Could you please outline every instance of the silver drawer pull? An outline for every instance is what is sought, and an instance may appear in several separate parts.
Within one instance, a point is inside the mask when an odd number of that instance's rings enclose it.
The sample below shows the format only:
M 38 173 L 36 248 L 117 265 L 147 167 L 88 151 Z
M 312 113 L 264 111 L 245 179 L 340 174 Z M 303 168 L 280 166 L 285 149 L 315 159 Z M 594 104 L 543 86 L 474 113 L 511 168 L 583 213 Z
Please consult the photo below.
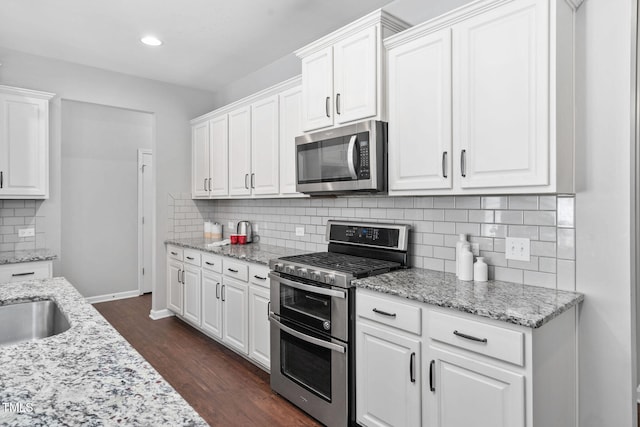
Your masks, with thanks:
M 395 313 L 390 313 L 380 310 L 374 307 L 372 311 L 378 314 L 379 314 L 390 317 L 394 318 L 398 315 Z
M 17 277 L 24 276 L 33 275 L 36 273 L 34 272 L 26 272 L 24 273 L 18 273 L 12 274 L 12 277 Z
M 212 266 L 216 264 L 206 261 L 205 260 L 205 264 Z
M 254 275 L 254 278 L 261 280 L 266 280 L 266 277 L 263 277 L 258 275 Z
M 172 251 L 171 254 L 175 256 L 179 255 L 178 254 L 177 252 Z
M 238 273 L 238 270 L 230 268 L 228 268 L 228 271 L 235 273 Z
M 186 258 L 189 260 L 194 260 L 194 257 L 191 257 L 187 256 Z
M 484 343 L 486 343 L 489 341 L 485 338 L 478 338 L 473 336 L 458 332 L 459 331 L 455 330 L 454 329 L 453 334 L 459 337 L 473 341 Z

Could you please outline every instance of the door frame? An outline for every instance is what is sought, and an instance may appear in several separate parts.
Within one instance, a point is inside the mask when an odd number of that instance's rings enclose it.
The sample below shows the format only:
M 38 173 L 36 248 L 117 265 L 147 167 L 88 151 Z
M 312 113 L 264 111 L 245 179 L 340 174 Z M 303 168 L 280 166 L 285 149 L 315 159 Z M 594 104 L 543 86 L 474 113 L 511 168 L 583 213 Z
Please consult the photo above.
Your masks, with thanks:
M 153 159 L 153 154 L 151 149 L 137 149 L 137 167 L 138 187 L 137 196 L 138 202 L 137 214 L 138 234 L 138 269 L 137 273 L 138 281 L 138 293 L 142 295 L 142 291 L 144 278 L 142 271 L 144 264 L 144 260 L 143 251 L 144 247 L 143 230 L 144 229 L 142 219 L 144 215 L 143 192 L 143 183 L 144 179 L 143 174 L 143 160 L 145 154 L 151 155 Z M 155 243 L 153 237 L 148 245 L 152 253 L 152 265 L 149 272 L 144 272 L 151 275 L 152 285 L 152 292 L 155 290 L 153 272 L 153 259 L 154 253 L 153 248 Z M 152 207 L 154 206 L 155 196 L 155 181 L 152 176 L 150 192 L 151 190 Z M 155 229 L 154 225 L 155 221 L 154 215 L 152 215 L 144 221 L 151 221 L 151 230 Z

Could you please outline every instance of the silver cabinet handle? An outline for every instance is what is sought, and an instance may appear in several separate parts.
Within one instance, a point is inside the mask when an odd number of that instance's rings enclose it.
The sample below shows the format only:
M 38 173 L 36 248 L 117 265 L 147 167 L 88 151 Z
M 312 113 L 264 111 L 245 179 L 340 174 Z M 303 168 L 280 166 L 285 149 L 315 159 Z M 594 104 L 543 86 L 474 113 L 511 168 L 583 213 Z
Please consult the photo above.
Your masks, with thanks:
M 373 308 L 372 311 L 378 314 L 394 318 L 398 315 L 395 313 L 390 313 L 382 310 L 376 309 L 378 308 Z
M 212 191 L 212 178 L 209 178 L 208 181 L 208 190 L 211 191 Z
M 483 343 L 487 343 L 489 341 L 485 338 L 479 338 L 469 335 L 459 332 L 455 330 L 454 329 L 453 334 L 459 337 L 469 340 Z
M 268 321 L 270 317 L 270 306 L 271 302 L 269 300 L 268 302 L 267 318 Z
M 461 149 L 460 163 L 461 173 L 462 177 L 466 177 L 466 151 L 464 148 L 462 151 Z
M 317 338 L 306 335 L 282 324 L 274 315 L 270 315 L 270 321 L 280 329 L 285 332 L 293 336 L 311 344 L 331 350 L 336 351 L 342 353 L 346 353 L 346 349 L 344 346 L 330 342 L 325 341 Z
M 317 294 L 340 298 L 345 298 L 345 292 L 341 291 L 322 288 L 316 286 L 308 285 L 292 281 L 278 276 L 272 273 L 269 273 L 269 276 L 272 282 L 276 282 L 298 289 L 311 292 Z
M 248 189 L 249 189 L 248 182 L 248 180 L 249 174 L 245 174 L 245 188 Z
M 348 144 L 347 157 L 348 168 L 352 179 L 357 180 L 358 176 L 356 171 L 354 159 L 355 148 L 357 140 L 357 135 L 352 135 Z
M 220 295 L 219 290 L 220 283 L 218 283 L 220 282 L 216 283 L 216 299 L 220 299 Z
M 330 98 L 331 97 L 327 96 L 325 102 L 326 117 L 330 117 L 329 107 L 330 105 Z
M 447 160 L 448 152 L 446 151 L 444 151 L 442 155 L 442 174 L 444 178 L 447 178 L 447 170 L 446 172 Z
M 205 264 L 210 265 L 208 266 L 213 266 L 216 264 L 206 261 L 205 260 Z
M 204 182 L 203 187 L 204 191 L 207 191 L 207 178 L 204 178 Z
M 237 269 L 227 268 L 227 270 L 233 273 L 238 273 L 238 270 Z
M 254 278 L 261 280 L 266 280 L 266 277 L 263 277 L 258 275 L 254 275 Z
M 223 284 L 221 290 L 221 299 L 223 302 L 226 301 L 225 296 L 225 286 L 227 286 Z
M 177 252 L 171 251 L 171 254 L 175 256 L 179 255 L 178 254 Z
M 182 270 L 180 268 L 177 273 L 178 279 L 178 283 L 184 283 L 181 281 L 180 274 Z
M 410 358 L 410 380 L 413 384 L 414 383 L 416 382 L 415 373 L 415 352 L 412 352 Z
M 194 257 L 191 257 L 187 256 L 186 258 L 189 260 L 194 260 Z
M 24 276 L 35 275 L 35 272 L 27 272 L 23 273 L 16 273 L 12 274 L 12 277 L 17 277 Z
M 430 364 L 429 373 L 429 388 L 431 392 L 435 392 L 436 391 L 434 378 L 434 374 L 435 360 L 431 360 Z
M 252 173 L 251 176 L 251 188 L 255 189 L 255 173 Z
M 3 188 L 3 173 L 4 172 L 0 171 L 0 189 Z
M 341 114 L 340 111 L 340 94 L 339 92 L 336 96 L 336 114 Z

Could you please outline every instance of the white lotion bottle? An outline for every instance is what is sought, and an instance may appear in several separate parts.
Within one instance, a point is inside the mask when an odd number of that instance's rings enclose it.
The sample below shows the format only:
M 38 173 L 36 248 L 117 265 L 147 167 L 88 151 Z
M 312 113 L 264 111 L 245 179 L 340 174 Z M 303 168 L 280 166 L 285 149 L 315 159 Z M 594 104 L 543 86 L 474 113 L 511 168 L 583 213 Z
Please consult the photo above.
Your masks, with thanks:
M 472 281 L 474 278 L 474 274 L 473 255 L 471 251 L 471 247 L 469 243 L 463 245 L 460 255 L 459 266 L 459 274 L 458 279 L 464 281 Z
M 466 236 L 466 234 L 459 234 L 459 239 L 456 243 L 456 277 L 459 277 L 460 263 L 462 247 L 465 245 L 463 244 L 468 244 Z
M 484 261 L 484 257 L 478 257 L 474 265 L 474 271 L 473 273 L 474 281 L 481 282 L 488 282 L 488 265 Z

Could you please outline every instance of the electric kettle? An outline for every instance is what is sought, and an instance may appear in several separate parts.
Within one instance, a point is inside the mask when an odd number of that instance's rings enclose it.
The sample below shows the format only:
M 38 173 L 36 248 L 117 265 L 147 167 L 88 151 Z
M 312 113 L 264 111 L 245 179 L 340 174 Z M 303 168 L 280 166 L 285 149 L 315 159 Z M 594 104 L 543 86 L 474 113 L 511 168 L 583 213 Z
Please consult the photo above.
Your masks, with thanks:
M 245 220 L 241 221 L 239 221 L 237 225 L 237 234 L 244 234 L 248 237 L 246 237 L 246 242 L 248 243 L 252 242 L 252 226 L 250 222 Z

